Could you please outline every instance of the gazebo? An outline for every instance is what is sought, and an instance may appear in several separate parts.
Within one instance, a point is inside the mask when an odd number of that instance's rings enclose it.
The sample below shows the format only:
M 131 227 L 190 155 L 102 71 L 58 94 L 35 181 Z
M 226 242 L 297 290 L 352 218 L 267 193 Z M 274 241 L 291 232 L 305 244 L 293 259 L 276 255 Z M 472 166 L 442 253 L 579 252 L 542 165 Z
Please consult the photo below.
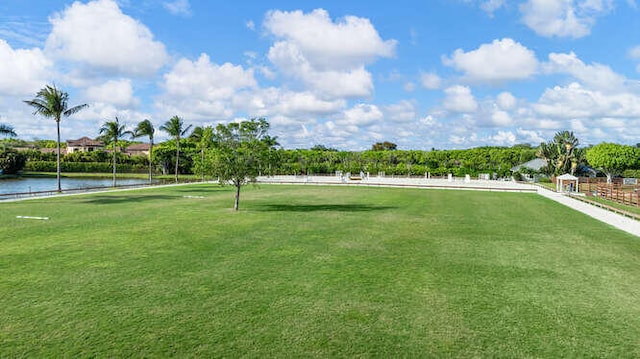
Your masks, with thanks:
M 579 178 L 567 173 L 557 177 L 556 180 L 556 190 L 561 193 L 566 192 L 572 192 L 577 193 L 579 190 Z M 565 187 L 565 183 L 568 185 Z

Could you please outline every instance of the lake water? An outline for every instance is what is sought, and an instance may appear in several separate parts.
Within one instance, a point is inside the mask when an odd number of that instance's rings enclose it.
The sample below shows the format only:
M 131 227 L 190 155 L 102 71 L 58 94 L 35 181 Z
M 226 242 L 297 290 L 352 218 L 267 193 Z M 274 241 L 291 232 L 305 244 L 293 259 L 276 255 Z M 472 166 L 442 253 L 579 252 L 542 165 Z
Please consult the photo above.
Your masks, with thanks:
M 0 180 L 0 194 L 19 193 L 47 191 L 53 191 L 57 190 L 57 182 L 56 178 L 20 178 L 16 179 L 4 179 Z M 63 190 L 99 187 L 112 187 L 112 179 L 78 178 L 61 178 L 61 186 Z M 137 179 L 117 179 L 117 186 L 147 184 L 149 180 Z

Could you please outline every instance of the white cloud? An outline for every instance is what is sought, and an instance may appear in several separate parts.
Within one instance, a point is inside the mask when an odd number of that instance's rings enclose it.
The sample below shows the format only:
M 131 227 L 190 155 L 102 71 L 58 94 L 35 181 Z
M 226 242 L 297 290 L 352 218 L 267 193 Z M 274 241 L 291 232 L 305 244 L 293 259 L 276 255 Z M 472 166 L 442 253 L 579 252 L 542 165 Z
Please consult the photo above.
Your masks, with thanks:
M 523 16 L 523 20 L 526 25 L 540 35 L 549 37 L 553 36 L 579 38 L 589 34 L 597 16 L 605 14 L 613 8 L 613 0 L 529 0 L 520 6 L 520 10 Z
M 436 74 L 431 72 L 429 73 L 422 73 L 420 79 L 421 79 L 421 83 L 424 88 L 433 90 L 435 89 L 439 89 L 441 86 L 441 78 Z
M 496 102 L 499 107 L 504 110 L 512 110 L 516 108 L 517 104 L 517 100 L 511 93 L 507 92 L 501 92 L 497 97 Z
M 46 42 L 45 52 L 52 55 L 56 58 L 87 66 L 93 71 L 98 70 L 113 75 L 148 76 L 153 74 L 157 71 L 167 62 L 168 58 L 163 44 L 154 40 L 153 35 L 148 28 L 138 21 L 122 13 L 117 4 L 111 0 L 96 0 L 85 4 L 76 1 L 63 12 L 55 15 L 50 19 L 53 28 Z
M 191 8 L 189 0 L 176 0 L 170 1 L 163 2 L 163 7 L 168 10 L 171 14 L 181 16 L 191 16 L 192 12 L 191 13 Z
M 534 110 L 539 114 L 548 117 L 557 119 L 592 118 L 613 117 L 624 118 L 640 118 L 640 96 L 632 93 L 623 93 L 609 94 L 585 88 L 578 83 L 573 83 L 565 87 L 557 86 L 544 92 L 536 104 L 533 105 Z
M 505 127 L 511 125 L 513 121 L 511 117 L 508 112 L 500 110 L 498 110 L 493 112 L 491 116 L 491 120 L 493 125 L 499 127 Z
M 326 10 L 317 9 L 305 14 L 301 11 L 271 11 L 265 16 L 264 26 L 271 34 L 294 45 L 313 67 L 320 70 L 325 69 L 349 69 L 369 63 L 380 57 L 392 57 L 395 52 L 396 40 L 382 40 L 376 30 L 368 19 L 351 16 L 347 16 L 334 23 Z
M 456 85 L 448 88 L 444 90 L 446 97 L 443 102 L 443 105 L 445 109 L 450 111 L 462 113 L 467 112 L 465 113 L 475 112 L 478 108 L 478 104 L 473 96 L 469 87 L 465 86 Z
M 403 100 L 397 103 L 385 106 L 384 107 L 385 118 L 387 118 L 395 123 L 404 123 L 409 122 L 415 120 L 417 115 L 414 103 L 406 100 Z
M 381 57 L 392 57 L 395 52 L 396 40 L 383 41 L 368 19 L 349 16 L 334 22 L 325 10 L 317 9 L 307 14 L 300 11 L 285 12 L 281 11 L 271 11 L 265 16 L 264 29 L 279 40 L 268 51 L 268 58 L 285 77 L 299 81 L 309 90 L 327 98 L 348 97 L 367 97 L 373 92 L 373 83 L 370 73 L 365 69 L 366 65 Z
M 85 95 L 88 101 L 114 105 L 120 109 L 124 109 L 137 107 L 140 103 L 139 99 L 135 98 L 132 84 L 130 79 L 123 79 L 119 80 L 110 80 L 100 85 L 87 88 L 85 92 Z
M 549 54 L 549 62 L 543 66 L 547 72 L 556 73 L 566 73 L 571 75 L 590 88 L 613 92 L 625 90 L 625 78 L 615 72 L 608 66 L 596 63 L 591 65 L 587 65 L 578 58 L 574 52 L 566 54 L 558 53 L 553 53 Z
M 294 44 L 283 42 L 278 42 L 271 47 L 268 56 L 271 62 L 275 64 L 281 71 L 290 77 L 301 80 L 308 89 L 317 92 L 321 95 L 328 98 L 351 97 L 365 97 L 370 95 L 373 90 L 373 81 L 370 73 L 362 66 L 348 70 L 316 70 Z
M 443 58 L 444 64 L 453 67 L 462 72 L 467 80 L 477 82 L 502 82 L 512 80 L 519 80 L 528 78 L 536 72 L 538 67 L 538 62 L 533 51 L 528 49 L 519 43 L 509 38 L 505 38 L 501 40 L 495 40 L 490 44 L 483 44 L 478 49 L 466 52 L 461 49 L 457 49 L 450 58 Z
M 53 63 L 47 59 L 40 49 L 14 49 L 5 41 L 0 38 L 0 80 L 0 95 L 12 96 L 33 95 L 45 84 L 50 75 Z
M 358 128 L 362 126 L 369 126 L 378 123 L 383 120 L 384 116 L 381 110 L 376 105 L 368 104 L 358 104 L 353 107 L 344 111 L 342 116 L 336 121 L 336 124 L 350 128 Z
M 245 70 L 242 66 L 226 63 L 222 65 L 211 63 L 210 59 L 207 54 L 202 54 L 195 62 L 183 58 L 176 63 L 169 73 L 165 74 L 163 86 L 166 92 L 155 104 L 167 114 L 175 112 L 187 112 L 184 116 L 196 119 L 209 118 L 230 118 L 234 112 L 231 107 L 233 97 L 243 90 L 253 88 L 257 86 L 252 69 Z
M 516 144 L 516 135 L 510 131 L 498 131 L 498 133 L 491 137 L 491 139 L 496 145 L 509 146 Z
M 506 6 L 506 0 L 486 0 L 481 3 L 480 6 L 481 9 L 491 16 L 493 16 L 493 13 L 499 9 L 505 6 Z

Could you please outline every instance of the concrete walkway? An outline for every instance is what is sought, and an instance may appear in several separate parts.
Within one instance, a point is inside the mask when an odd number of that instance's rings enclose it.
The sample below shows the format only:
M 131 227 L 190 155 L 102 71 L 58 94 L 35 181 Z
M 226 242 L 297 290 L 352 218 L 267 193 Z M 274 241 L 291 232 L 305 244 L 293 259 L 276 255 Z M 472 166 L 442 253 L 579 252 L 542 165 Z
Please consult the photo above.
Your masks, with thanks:
M 635 220 L 624 216 L 589 204 L 569 197 L 565 195 L 542 188 L 538 188 L 538 194 L 562 204 L 573 209 L 581 212 L 600 221 L 611 225 L 630 234 L 640 237 L 640 221 Z

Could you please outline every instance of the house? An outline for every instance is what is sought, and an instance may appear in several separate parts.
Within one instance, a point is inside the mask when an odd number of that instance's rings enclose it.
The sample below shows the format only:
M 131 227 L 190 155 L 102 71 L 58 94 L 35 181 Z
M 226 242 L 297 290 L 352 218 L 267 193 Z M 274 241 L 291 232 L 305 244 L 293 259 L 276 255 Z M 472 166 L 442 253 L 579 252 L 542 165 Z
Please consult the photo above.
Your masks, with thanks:
M 149 156 L 150 146 L 148 143 L 141 143 L 139 144 L 132 144 L 127 147 L 126 148 L 124 152 L 128 155 L 131 156 Z
M 540 170 L 546 166 L 547 166 L 547 161 L 544 159 L 536 158 L 534 159 L 529 161 L 513 167 L 511 170 L 513 172 L 517 172 L 524 168 L 527 168 L 536 172 L 540 172 Z
M 537 182 L 542 177 L 547 177 L 544 175 L 540 174 L 541 170 L 546 167 L 548 163 L 545 159 L 536 158 L 534 159 L 511 168 L 512 173 L 520 172 L 521 179 L 525 181 L 530 181 Z M 521 173 L 524 172 L 530 172 L 531 170 L 537 174 Z M 530 171 L 522 171 L 527 168 Z
M 67 146 L 66 153 L 83 152 L 92 152 L 98 150 L 103 150 L 105 147 L 103 142 L 101 141 L 91 139 L 85 136 L 77 140 L 67 140 Z

